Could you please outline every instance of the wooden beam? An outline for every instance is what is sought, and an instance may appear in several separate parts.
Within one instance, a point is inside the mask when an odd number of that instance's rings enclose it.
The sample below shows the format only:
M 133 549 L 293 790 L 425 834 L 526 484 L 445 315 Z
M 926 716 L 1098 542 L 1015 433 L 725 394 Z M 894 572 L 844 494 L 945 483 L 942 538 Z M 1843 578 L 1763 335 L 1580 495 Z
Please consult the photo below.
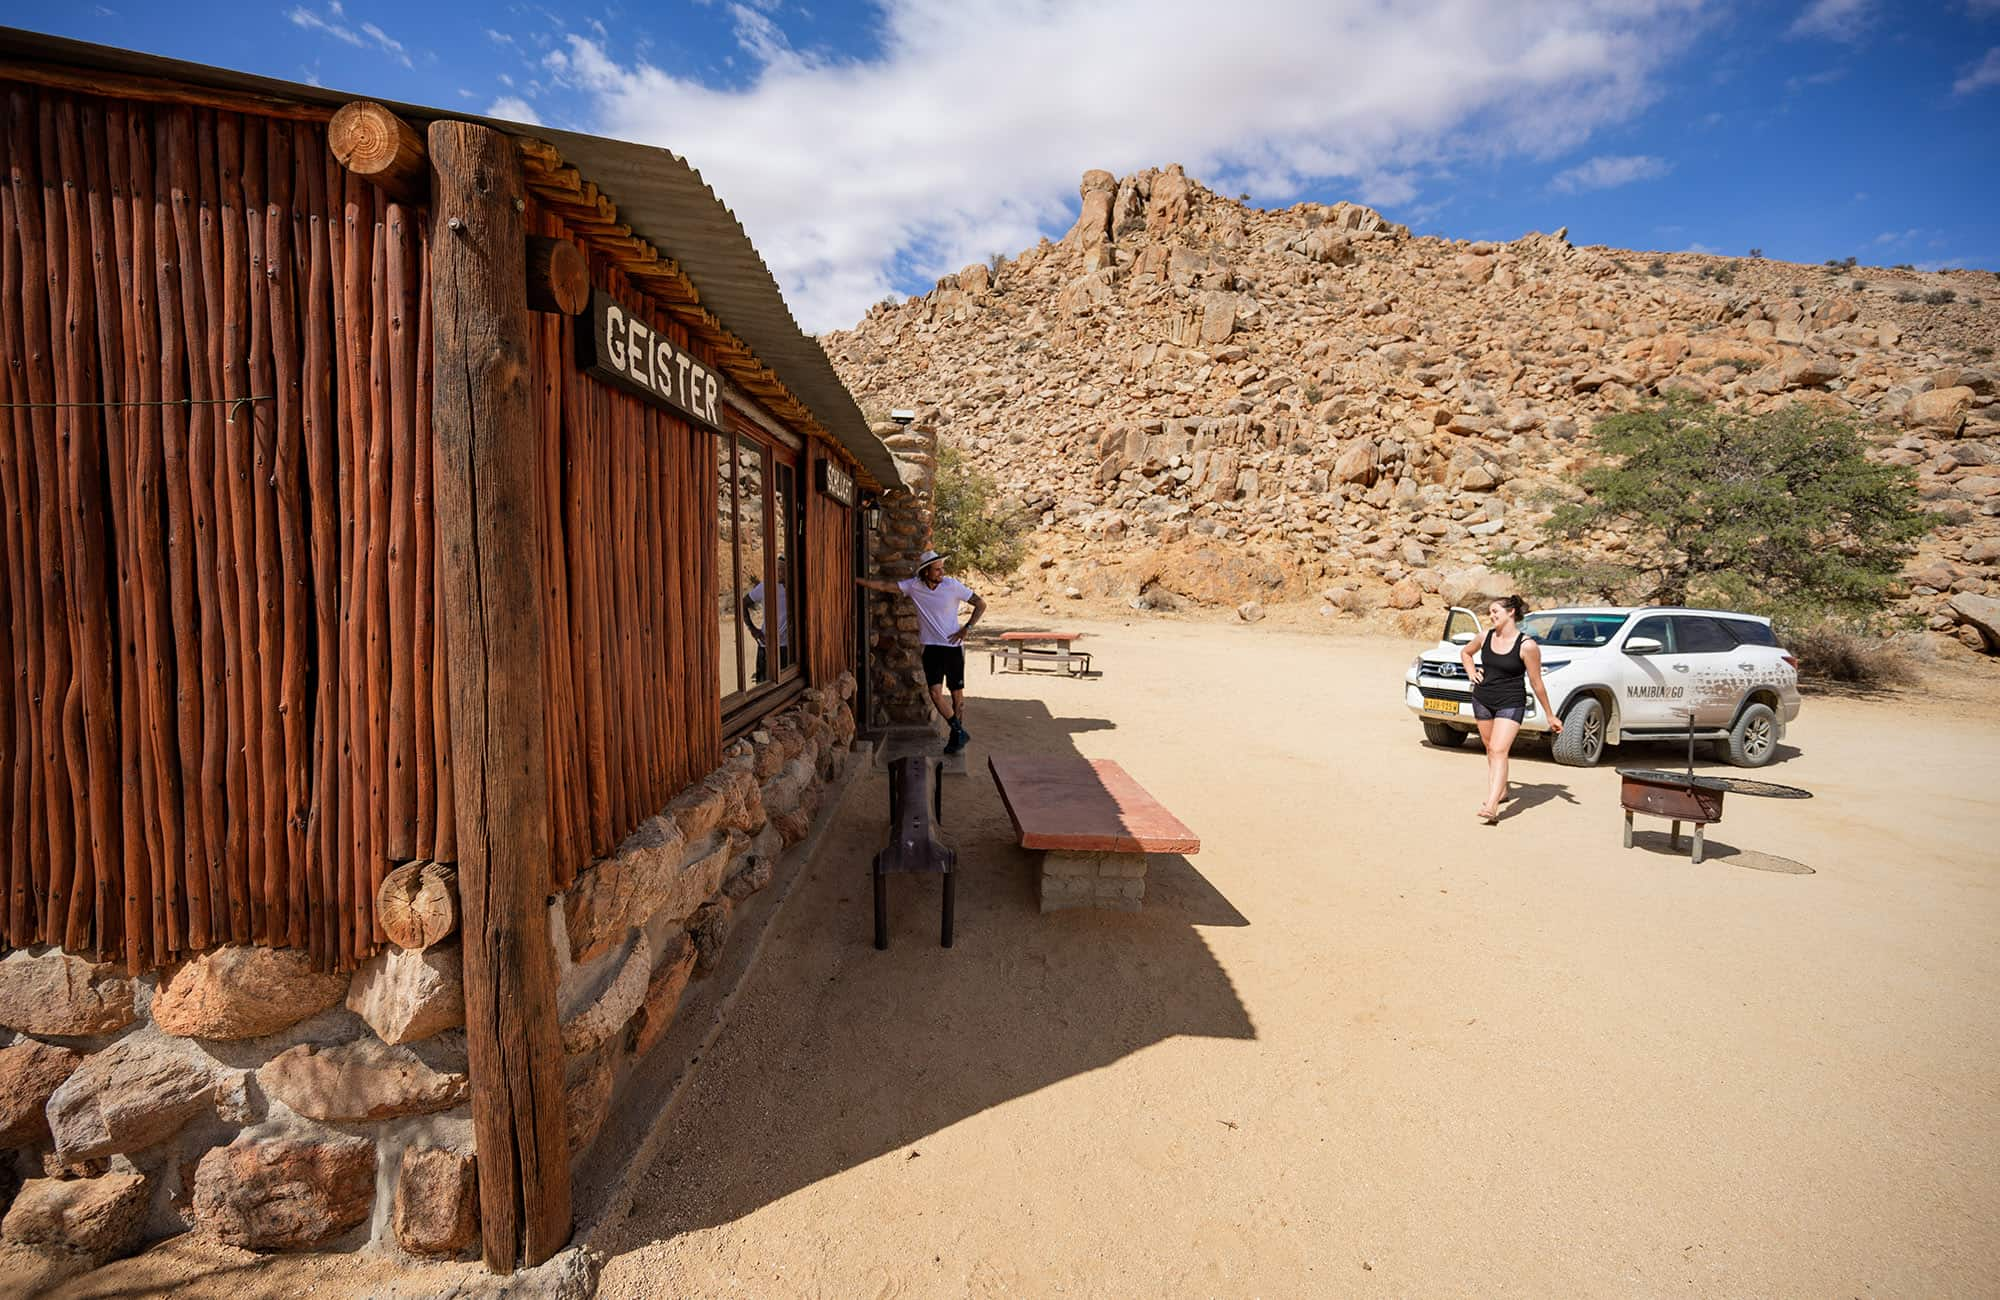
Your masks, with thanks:
M 324 106 L 247 92 L 225 90 L 106 70 L 0 59 L 0 80 L 20 82 L 106 97 L 216 109 L 291 121 L 325 122 L 333 112 Z
M 514 144 L 506 135 L 483 125 L 446 119 L 428 128 L 433 167 L 434 497 L 442 572 L 439 593 L 451 653 L 450 708 L 467 1027 L 485 1261 L 498 1272 L 543 1262 L 565 1243 L 571 1231 L 570 1181 L 554 961 L 547 920 L 550 845 L 542 620 L 538 584 L 542 568 L 538 470 L 542 458 L 528 378 L 531 327 L 521 269 L 526 262 L 521 173 Z
M 328 125 L 328 147 L 342 166 L 360 178 L 374 184 L 393 199 L 406 204 L 418 204 L 428 197 L 430 180 L 423 138 L 385 106 L 372 101 L 353 101 L 339 108 Z
M 526 289 L 528 306 L 534 311 L 573 316 L 580 314 L 589 304 L 591 290 L 588 263 L 582 251 L 570 240 L 541 236 L 528 236 L 526 251 Z

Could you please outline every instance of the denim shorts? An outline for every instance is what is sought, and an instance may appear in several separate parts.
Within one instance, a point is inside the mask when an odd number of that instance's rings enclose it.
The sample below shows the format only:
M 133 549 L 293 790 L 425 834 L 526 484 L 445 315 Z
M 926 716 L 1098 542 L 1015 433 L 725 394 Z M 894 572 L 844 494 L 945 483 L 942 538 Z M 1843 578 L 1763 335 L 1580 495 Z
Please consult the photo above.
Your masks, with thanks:
M 1508 720 L 1518 724 L 1524 721 L 1526 711 L 1524 706 L 1509 707 L 1497 709 L 1490 708 L 1478 699 L 1474 697 L 1472 704 L 1475 719 L 1479 721 Z

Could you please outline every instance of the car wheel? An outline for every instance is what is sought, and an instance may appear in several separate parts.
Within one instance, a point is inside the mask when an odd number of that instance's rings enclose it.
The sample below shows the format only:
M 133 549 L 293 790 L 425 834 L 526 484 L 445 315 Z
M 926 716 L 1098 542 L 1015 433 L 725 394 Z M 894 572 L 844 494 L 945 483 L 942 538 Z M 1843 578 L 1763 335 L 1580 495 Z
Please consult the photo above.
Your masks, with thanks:
M 1573 702 L 1563 716 L 1563 730 L 1553 738 L 1552 753 L 1555 761 L 1562 765 L 1582 767 L 1594 766 L 1600 759 L 1604 750 L 1606 733 L 1606 715 L 1603 705 L 1596 698 L 1587 696 Z
M 1727 756 L 1732 765 L 1754 769 L 1766 765 L 1775 755 L 1779 728 L 1777 714 L 1767 705 L 1756 703 L 1746 707 L 1730 731 L 1727 743 Z
M 1433 745 L 1444 748 L 1460 748 L 1466 743 L 1469 733 L 1458 727 L 1426 720 L 1422 724 L 1427 741 Z

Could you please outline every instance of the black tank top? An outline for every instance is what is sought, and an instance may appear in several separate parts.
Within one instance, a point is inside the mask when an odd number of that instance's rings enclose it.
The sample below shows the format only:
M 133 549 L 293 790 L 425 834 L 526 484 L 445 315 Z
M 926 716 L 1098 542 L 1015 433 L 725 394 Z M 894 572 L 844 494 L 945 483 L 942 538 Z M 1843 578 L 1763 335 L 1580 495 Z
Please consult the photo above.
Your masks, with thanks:
M 1504 654 L 1495 650 L 1493 644 L 1493 633 L 1489 631 L 1484 640 L 1481 656 L 1483 679 L 1473 690 L 1474 698 L 1491 709 L 1524 708 L 1526 703 L 1525 665 L 1521 652 L 1522 637 L 1518 632 L 1513 647 Z

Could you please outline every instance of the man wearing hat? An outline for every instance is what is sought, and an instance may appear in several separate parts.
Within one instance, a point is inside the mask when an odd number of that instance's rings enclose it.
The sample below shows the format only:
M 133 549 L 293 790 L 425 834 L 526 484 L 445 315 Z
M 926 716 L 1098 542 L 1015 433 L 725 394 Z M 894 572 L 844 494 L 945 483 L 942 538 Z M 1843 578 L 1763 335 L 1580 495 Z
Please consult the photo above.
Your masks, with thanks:
M 858 577 L 857 584 L 871 590 L 908 596 L 918 611 L 925 679 L 935 708 L 947 722 L 951 733 L 944 753 L 955 754 L 963 750 L 970 738 L 962 724 L 963 697 L 965 674 L 962 638 L 983 615 L 986 602 L 961 582 L 944 574 L 945 555 L 926 549 L 920 558 L 916 575 L 898 582 Z M 958 622 L 960 603 L 971 605 L 971 615 L 962 625 Z

